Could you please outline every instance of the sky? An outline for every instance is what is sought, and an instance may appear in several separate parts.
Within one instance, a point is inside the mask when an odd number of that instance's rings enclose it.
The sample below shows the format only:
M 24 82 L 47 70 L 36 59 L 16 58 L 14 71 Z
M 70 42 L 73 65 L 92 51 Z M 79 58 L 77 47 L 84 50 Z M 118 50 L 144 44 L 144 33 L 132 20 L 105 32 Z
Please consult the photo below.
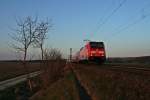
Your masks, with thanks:
M 11 47 L 12 40 L 9 35 L 13 32 L 12 28 L 16 28 L 16 19 L 19 18 L 23 19 L 28 16 L 32 16 L 33 17 L 38 16 L 38 20 L 52 19 L 53 27 L 48 33 L 47 38 L 45 42 L 45 48 L 51 48 L 49 47 L 58 48 L 64 55 L 66 58 L 69 54 L 69 48 L 73 48 L 73 53 L 77 52 L 86 42 L 83 40 L 87 39 L 93 41 L 102 41 L 105 43 L 106 53 L 107 57 L 125 57 L 146 56 L 150 56 L 150 0 L 0 0 L 0 56 L 0 60 L 4 60 L 17 59 L 18 55 Z M 29 51 L 30 59 L 36 55 L 39 50 L 31 47 Z

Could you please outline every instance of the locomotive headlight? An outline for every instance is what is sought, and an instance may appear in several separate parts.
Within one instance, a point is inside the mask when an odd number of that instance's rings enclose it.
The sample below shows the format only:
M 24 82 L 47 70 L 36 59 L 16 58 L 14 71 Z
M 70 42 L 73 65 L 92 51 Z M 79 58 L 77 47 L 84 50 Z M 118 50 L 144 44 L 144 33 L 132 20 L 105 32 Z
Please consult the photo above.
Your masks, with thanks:
M 91 54 L 97 53 L 95 51 L 91 51 Z
M 97 53 L 101 54 L 104 54 L 104 51 L 100 51 Z

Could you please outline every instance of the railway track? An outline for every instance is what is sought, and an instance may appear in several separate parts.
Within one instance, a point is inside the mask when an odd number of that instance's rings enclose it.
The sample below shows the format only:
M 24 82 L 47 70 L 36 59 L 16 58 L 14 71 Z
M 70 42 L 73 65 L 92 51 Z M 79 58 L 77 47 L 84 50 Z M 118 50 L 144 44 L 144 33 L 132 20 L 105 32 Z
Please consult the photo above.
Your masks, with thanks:
M 136 64 L 132 65 L 134 64 L 116 64 L 118 63 L 111 64 L 107 64 L 109 63 L 99 65 L 97 64 L 92 63 L 94 64 L 89 63 L 91 64 L 73 64 L 73 65 L 78 67 L 79 68 L 83 68 L 81 67 L 86 68 L 87 68 L 92 70 L 93 68 L 99 70 L 100 69 L 104 69 L 116 71 L 120 71 L 133 73 L 138 74 L 144 74 L 149 75 L 150 73 L 150 65 L 148 66 L 149 65 L 145 66 Z
M 137 70 L 146 71 L 150 71 L 150 68 L 146 68 L 142 67 L 144 68 L 140 67 L 136 67 L 128 66 L 130 67 L 126 66 L 128 67 L 124 67 L 117 65 L 116 67 L 115 65 L 110 67 L 115 68 L 119 68 L 128 69 Z
M 148 94 L 149 88 L 150 69 L 150 68 L 145 68 L 149 66 L 142 67 L 137 65 L 135 66 L 129 64 L 125 65 L 119 64 L 110 64 L 106 63 L 108 64 L 97 65 L 99 64 L 73 64 L 73 69 L 78 77 L 78 79 L 87 92 L 91 97 L 94 100 L 100 100 L 101 96 L 100 97 L 101 93 L 106 94 L 108 94 L 101 97 L 105 97 L 105 96 L 109 98 L 108 96 L 110 95 L 110 97 L 112 96 L 115 98 L 119 97 L 120 96 L 127 99 L 124 100 L 132 99 L 130 98 L 135 97 L 136 99 L 143 100 L 139 97 L 148 98 L 150 97 L 146 94 Z M 131 90 L 134 93 L 131 95 L 126 95 L 130 93 Z M 118 89 L 121 92 L 117 92 Z M 136 94 L 139 93 L 137 94 L 141 96 L 134 95 Z M 148 99 L 142 99 L 145 100 L 150 100 Z M 122 93 L 125 94 L 125 95 L 122 95 Z M 113 94 L 114 94 L 116 95 L 112 95 Z M 110 92 L 111 90 L 111 94 Z M 119 96 L 116 96 L 117 95 Z
M 105 64 L 108 68 L 111 68 L 111 69 L 119 69 L 124 71 L 132 71 L 135 72 L 135 71 L 139 71 L 139 72 L 150 72 L 150 67 L 148 68 L 148 66 L 147 67 L 142 65 L 132 65 L 132 64 L 114 64 L 114 65 L 111 65 L 111 64 Z M 150 65 L 149 66 L 150 66 Z

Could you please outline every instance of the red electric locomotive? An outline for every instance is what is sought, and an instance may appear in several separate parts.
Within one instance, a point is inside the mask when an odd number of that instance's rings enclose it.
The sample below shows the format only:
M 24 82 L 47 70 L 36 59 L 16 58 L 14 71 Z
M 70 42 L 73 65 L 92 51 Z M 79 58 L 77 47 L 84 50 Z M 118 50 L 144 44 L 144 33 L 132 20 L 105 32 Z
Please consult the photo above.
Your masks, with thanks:
M 73 57 L 74 61 L 80 62 L 78 61 L 92 61 L 96 62 L 101 63 L 105 62 L 106 58 L 106 56 L 104 44 L 103 42 L 99 42 L 89 41 L 91 42 L 87 42 L 85 46 L 81 48 L 79 52 L 75 55 L 74 54 L 74 59 Z

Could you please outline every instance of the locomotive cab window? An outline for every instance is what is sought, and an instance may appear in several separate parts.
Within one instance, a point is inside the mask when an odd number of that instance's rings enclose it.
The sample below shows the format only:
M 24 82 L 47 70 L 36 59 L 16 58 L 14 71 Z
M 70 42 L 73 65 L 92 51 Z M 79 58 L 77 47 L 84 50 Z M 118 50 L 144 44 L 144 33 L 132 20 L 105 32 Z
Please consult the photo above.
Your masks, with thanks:
M 90 42 L 91 49 L 92 48 L 103 48 L 104 46 L 103 42 Z

